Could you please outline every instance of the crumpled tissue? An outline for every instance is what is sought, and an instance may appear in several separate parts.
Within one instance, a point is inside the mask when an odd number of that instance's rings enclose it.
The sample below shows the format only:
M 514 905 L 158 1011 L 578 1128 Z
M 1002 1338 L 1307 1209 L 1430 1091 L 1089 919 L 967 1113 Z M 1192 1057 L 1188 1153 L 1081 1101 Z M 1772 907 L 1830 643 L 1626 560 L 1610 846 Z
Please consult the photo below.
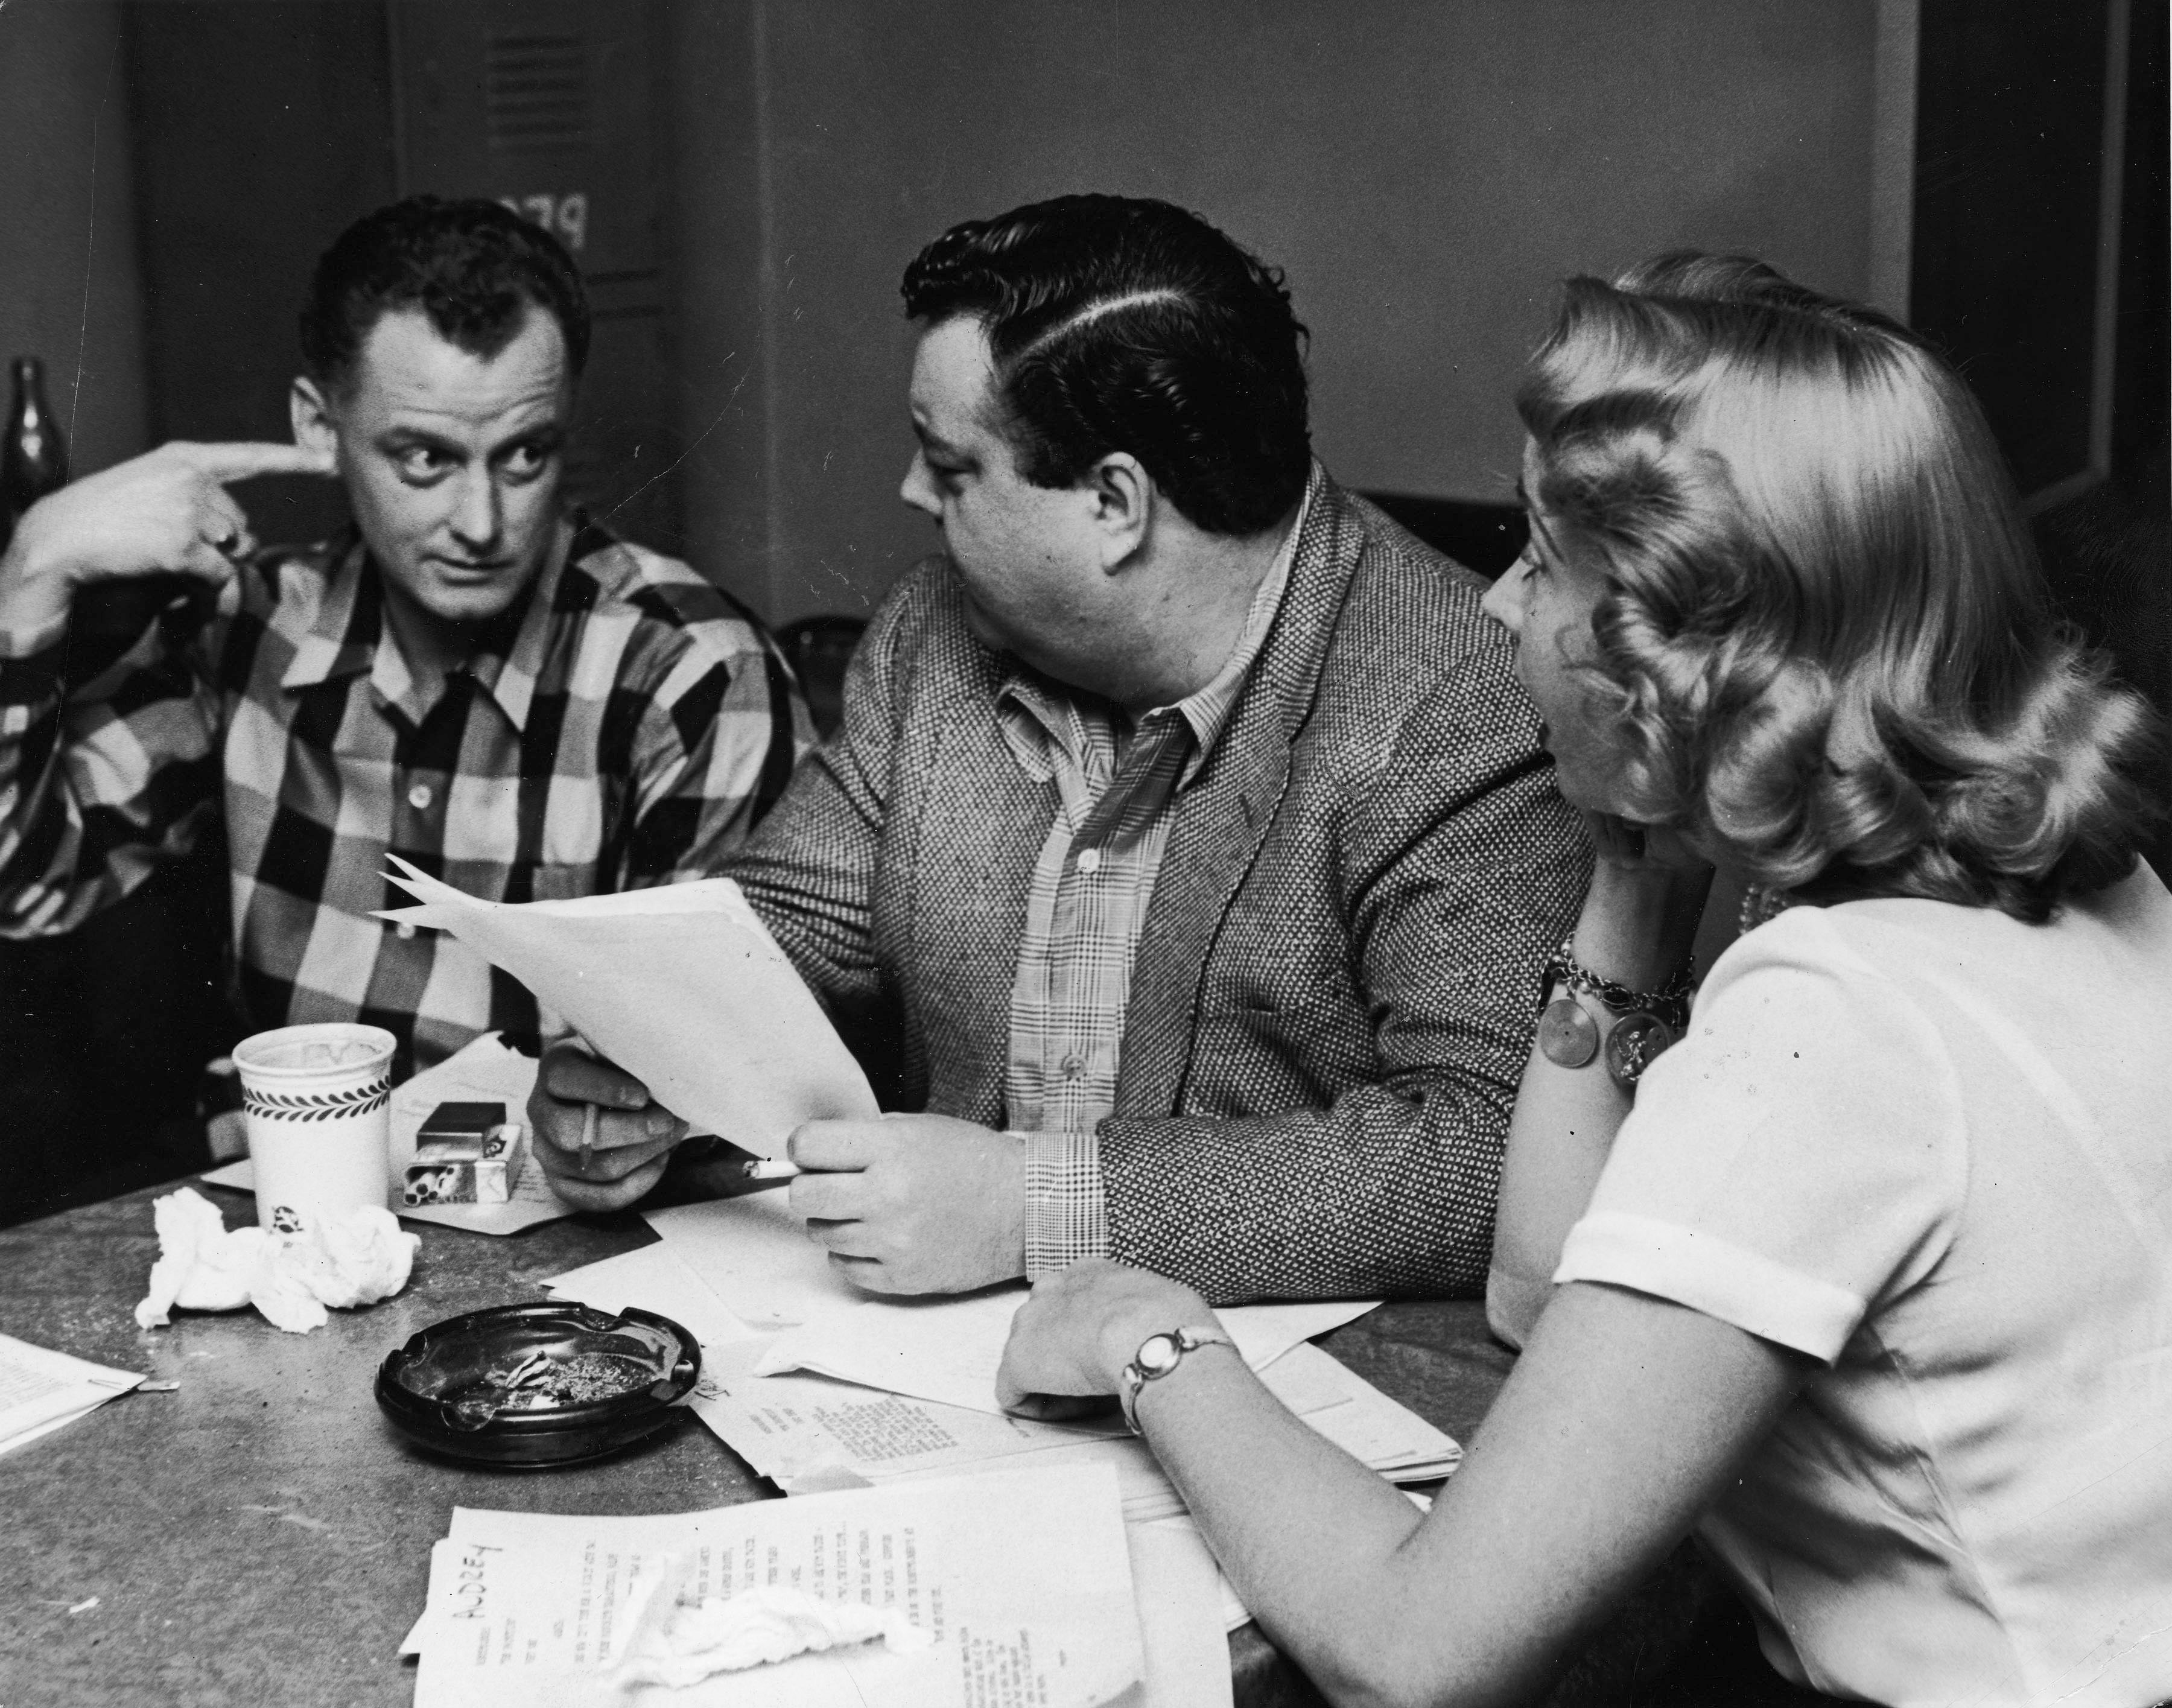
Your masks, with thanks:
M 685 1689 L 718 1673 L 742 1670 L 814 1652 L 881 1640 L 892 1652 L 909 1653 L 933 1646 L 933 1635 L 911 1625 L 902 1609 L 821 1600 L 803 1591 L 779 1586 L 750 1587 L 726 1598 L 705 1598 L 697 1603 L 682 1603 L 679 1596 L 694 1564 L 691 1555 L 669 1555 L 659 1573 L 636 1594 L 632 1627 L 610 1680 L 621 1692 L 647 1684 Z
M 146 1297 L 135 1308 L 136 1321 L 143 1328 L 168 1325 L 172 1308 L 225 1312 L 252 1303 L 282 1331 L 304 1334 L 328 1321 L 326 1306 L 345 1308 L 373 1302 L 398 1292 L 408 1281 L 420 1237 L 401 1230 L 396 1217 L 380 1206 L 361 1206 L 297 1234 L 272 1234 L 256 1226 L 228 1230 L 217 1207 L 191 1189 L 185 1187 L 153 1200 L 153 1210 L 162 1253 L 151 1269 Z

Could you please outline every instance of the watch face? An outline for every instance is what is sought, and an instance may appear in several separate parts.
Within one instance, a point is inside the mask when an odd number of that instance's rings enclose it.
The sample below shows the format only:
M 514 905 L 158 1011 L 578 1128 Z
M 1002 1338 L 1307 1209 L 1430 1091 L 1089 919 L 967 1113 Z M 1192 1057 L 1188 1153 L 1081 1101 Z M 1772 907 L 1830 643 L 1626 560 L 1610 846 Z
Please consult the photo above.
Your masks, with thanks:
M 1140 1345 L 1135 1359 L 1141 1368 L 1150 1376 L 1164 1373 L 1174 1367 L 1181 1357 L 1181 1351 L 1173 1335 L 1164 1333 L 1151 1336 Z

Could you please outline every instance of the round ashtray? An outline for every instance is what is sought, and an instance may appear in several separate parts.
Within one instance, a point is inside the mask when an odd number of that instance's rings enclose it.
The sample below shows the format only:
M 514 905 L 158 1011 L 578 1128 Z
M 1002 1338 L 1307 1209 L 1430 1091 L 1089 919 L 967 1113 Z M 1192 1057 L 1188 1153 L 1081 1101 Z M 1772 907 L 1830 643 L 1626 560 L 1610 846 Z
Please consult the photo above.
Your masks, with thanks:
M 698 1379 L 702 1352 L 694 1335 L 662 1315 L 631 1308 L 613 1315 L 582 1304 L 541 1302 L 484 1309 L 427 1327 L 385 1358 L 376 1378 L 375 1399 L 392 1425 L 416 1445 L 437 1454 L 473 1463 L 519 1468 L 549 1467 L 590 1460 L 630 1446 L 665 1426 Z

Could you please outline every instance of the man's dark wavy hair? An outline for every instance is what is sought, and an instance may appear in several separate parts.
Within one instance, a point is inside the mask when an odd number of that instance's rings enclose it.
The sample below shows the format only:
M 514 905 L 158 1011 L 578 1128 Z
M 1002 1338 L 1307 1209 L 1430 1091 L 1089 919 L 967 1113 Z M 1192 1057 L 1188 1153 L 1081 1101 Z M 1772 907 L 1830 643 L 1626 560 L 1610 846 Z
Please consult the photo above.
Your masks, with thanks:
M 1136 457 L 1180 513 L 1207 533 L 1239 536 L 1262 532 L 1299 502 L 1310 468 L 1303 326 L 1294 317 L 1282 277 L 1196 215 L 1160 201 L 1080 194 L 956 225 L 928 244 L 906 270 L 901 288 L 908 316 L 932 325 L 964 315 L 979 320 L 989 341 L 1008 435 L 1024 479 L 1049 489 L 1077 486 L 1102 456 L 1121 450 Z
M 321 386 L 344 385 L 368 334 L 385 313 L 419 308 L 442 336 L 474 356 L 492 358 L 514 338 L 531 306 L 551 314 L 564 337 L 569 374 L 578 377 L 590 341 L 591 316 L 580 273 L 566 250 L 548 232 L 494 201 L 416 196 L 379 209 L 352 223 L 326 250 L 317 264 L 298 325 L 305 372 Z

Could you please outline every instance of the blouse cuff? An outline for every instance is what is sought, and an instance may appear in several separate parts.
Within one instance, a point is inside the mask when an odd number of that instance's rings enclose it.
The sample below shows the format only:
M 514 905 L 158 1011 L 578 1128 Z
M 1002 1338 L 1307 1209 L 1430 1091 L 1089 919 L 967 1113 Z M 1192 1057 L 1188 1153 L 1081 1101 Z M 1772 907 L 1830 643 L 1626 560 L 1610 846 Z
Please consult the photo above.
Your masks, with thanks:
M 1553 1278 L 1556 1284 L 1580 1281 L 1609 1283 L 1667 1299 L 1831 1364 L 1868 1311 L 1867 1301 L 1847 1289 L 1802 1272 L 1717 1236 L 1658 1219 L 1616 1211 L 1589 1213 L 1570 1231 Z

